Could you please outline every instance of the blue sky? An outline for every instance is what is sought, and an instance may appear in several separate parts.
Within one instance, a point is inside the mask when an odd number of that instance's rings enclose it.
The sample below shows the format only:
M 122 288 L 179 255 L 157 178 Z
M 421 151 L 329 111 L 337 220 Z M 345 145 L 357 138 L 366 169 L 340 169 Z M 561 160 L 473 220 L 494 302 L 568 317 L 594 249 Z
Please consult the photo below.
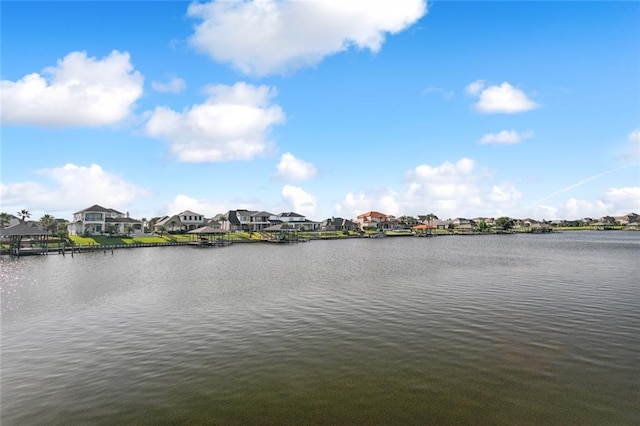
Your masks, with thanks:
M 398 216 L 434 213 L 441 218 L 496 216 L 568 219 L 640 212 L 640 2 L 564 2 L 350 1 L 261 1 L 251 2 L 1 2 L 1 210 L 11 213 L 27 208 L 35 219 L 46 213 L 69 219 L 72 213 L 95 203 L 125 211 L 138 218 L 174 214 L 187 209 L 210 216 L 232 209 L 244 208 L 274 212 L 297 211 L 316 221 L 332 216 L 351 218 L 371 209 Z

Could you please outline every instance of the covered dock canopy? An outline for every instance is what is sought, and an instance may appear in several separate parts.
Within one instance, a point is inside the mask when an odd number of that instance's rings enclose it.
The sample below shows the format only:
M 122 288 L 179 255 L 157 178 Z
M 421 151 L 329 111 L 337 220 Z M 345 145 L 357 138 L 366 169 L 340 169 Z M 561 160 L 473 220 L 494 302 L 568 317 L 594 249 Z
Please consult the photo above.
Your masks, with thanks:
M 273 225 L 266 228 L 262 229 L 262 232 L 269 233 L 276 236 L 276 241 L 287 242 L 298 242 L 298 236 L 299 228 L 295 225 L 287 223 L 281 223 L 279 224 Z
M 203 242 L 207 243 L 211 245 L 225 245 L 225 236 L 229 237 L 228 236 L 229 232 L 225 230 L 208 226 L 204 226 L 187 232 L 189 234 L 194 236 L 194 241 Z M 228 243 L 229 239 L 227 238 L 226 242 Z
M 48 239 L 49 233 L 45 228 L 37 225 L 33 222 L 20 222 L 12 226 L 5 228 L 0 228 L 0 236 L 9 239 L 9 244 L 10 254 L 15 255 L 20 255 L 23 250 L 22 247 L 23 242 L 29 241 L 29 246 L 35 245 L 42 247 L 45 246 Z M 27 250 L 34 250 L 30 246 Z
M 424 224 L 420 224 L 415 226 L 411 227 L 412 230 L 416 232 L 416 234 L 428 235 L 433 233 L 433 230 L 436 229 L 436 226 Z

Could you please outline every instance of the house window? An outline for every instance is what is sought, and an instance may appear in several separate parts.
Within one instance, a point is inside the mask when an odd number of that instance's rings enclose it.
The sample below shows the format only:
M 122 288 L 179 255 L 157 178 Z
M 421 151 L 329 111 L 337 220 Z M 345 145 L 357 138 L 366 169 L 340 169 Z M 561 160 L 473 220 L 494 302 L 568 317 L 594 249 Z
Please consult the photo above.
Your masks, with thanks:
M 86 213 L 85 216 L 85 221 L 101 221 L 103 220 L 103 216 L 102 213 Z

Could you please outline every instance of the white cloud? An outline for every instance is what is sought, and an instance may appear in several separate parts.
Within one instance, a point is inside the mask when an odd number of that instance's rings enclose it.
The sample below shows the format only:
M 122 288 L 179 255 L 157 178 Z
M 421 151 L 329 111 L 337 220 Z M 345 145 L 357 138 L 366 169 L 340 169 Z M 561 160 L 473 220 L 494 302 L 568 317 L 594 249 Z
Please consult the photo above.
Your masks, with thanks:
M 317 203 L 316 197 L 306 192 L 301 188 L 289 185 L 285 185 L 282 189 L 281 194 L 283 200 L 291 209 L 293 211 L 306 216 L 311 216 L 316 213 Z
M 475 162 L 467 158 L 463 158 L 454 163 L 446 162 L 438 166 L 420 165 L 409 171 L 406 176 L 407 186 L 404 191 L 398 191 L 388 188 L 362 191 L 358 193 L 349 192 L 335 208 L 336 212 L 354 217 L 365 211 L 376 210 L 395 215 L 402 214 L 416 215 L 432 212 L 444 218 L 463 215 L 492 214 L 513 208 L 521 197 L 520 192 L 510 183 L 493 184 L 489 183 L 491 176 L 486 170 L 477 170 Z
M 87 56 L 86 52 L 72 52 L 59 61 L 55 67 L 45 68 L 41 74 L 35 73 L 29 74 L 17 81 L 2 80 L 0 87 L 2 110 L 2 123 L 7 124 L 49 126 L 100 126 L 113 124 L 128 118 L 135 103 L 143 93 L 143 76 L 133 68 L 128 53 L 113 52 L 101 59 Z
M 209 218 L 214 216 L 219 213 L 223 213 L 233 208 L 249 208 L 250 206 L 241 205 L 239 206 L 230 207 L 229 203 L 207 199 L 198 199 L 186 195 L 180 194 L 173 198 L 167 207 L 166 212 L 167 215 L 173 215 L 188 210 L 203 214 L 204 216 Z
M 638 128 L 630 133 L 628 137 L 629 141 L 634 142 L 640 144 L 640 131 Z
M 151 85 L 153 90 L 164 93 L 180 93 L 186 88 L 186 84 L 184 80 L 176 77 L 172 77 L 169 81 L 165 83 L 153 81 Z
M 280 161 L 277 166 L 278 171 L 276 175 L 280 179 L 288 181 L 301 181 L 314 178 L 317 174 L 317 170 L 314 165 L 297 158 L 290 153 L 287 152 L 281 156 Z
M 167 107 L 157 107 L 151 114 L 145 128 L 147 135 L 163 138 L 171 143 L 171 151 L 181 162 L 213 162 L 251 159 L 258 155 L 267 153 L 272 145 L 267 138 L 269 131 L 273 125 L 284 122 L 285 115 L 279 105 L 270 105 L 270 100 L 276 95 L 276 91 L 266 86 L 254 86 L 240 81 L 233 86 L 221 85 L 208 86 L 207 91 L 209 96 L 205 103 L 192 106 L 182 112 L 176 112 Z
M 583 200 L 572 197 L 561 203 L 558 207 L 554 207 L 546 205 L 529 206 L 522 213 L 531 217 L 550 220 L 557 219 L 566 219 L 570 220 L 579 219 L 587 217 L 595 218 L 599 218 L 606 215 L 617 216 L 640 211 L 640 186 L 634 187 L 614 187 L 607 189 L 605 193 L 598 199 L 590 200 Z
M 538 104 L 530 100 L 524 92 L 514 87 L 507 82 L 503 82 L 500 86 L 491 86 L 484 89 L 484 82 L 480 81 L 476 81 L 467 86 L 466 91 L 469 95 L 479 96 L 478 102 L 474 105 L 475 110 L 482 113 L 505 113 L 510 114 L 528 111 L 539 107 Z
M 603 197 L 603 201 L 609 205 L 614 215 L 623 214 L 640 211 L 640 186 L 633 187 L 609 188 Z
M 516 144 L 520 142 L 525 139 L 533 137 L 533 132 L 529 131 L 519 133 L 514 130 L 506 131 L 508 130 L 503 130 L 496 134 L 485 134 L 479 141 L 479 143 L 484 144 L 505 145 L 512 144 Z
M 395 34 L 409 27 L 426 13 L 426 3 L 422 0 L 404 0 L 393 2 L 382 0 L 354 0 L 346 1 L 326 0 L 304 1 L 286 0 L 282 1 L 268 0 L 252 1 L 220 1 L 201 4 L 193 2 L 188 9 L 188 15 L 201 21 L 189 41 L 195 48 L 208 54 L 216 61 L 229 63 L 245 74 L 260 76 L 275 73 L 286 73 L 305 66 L 312 66 L 322 61 L 323 57 L 347 50 L 351 46 L 376 52 L 380 50 L 387 33 Z
M 479 94 L 484 87 L 485 85 L 484 80 L 476 80 L 466 86 L 465 91 L 467 94 L 472 95 L 474 96 Z
M 31 211 L 38 211 L 57 212 L 70 210 L 74 211 L 97 203 L 104 206 L 118 209 L 126 206 L 137 198 L 150 195 L 149 191 L 125 180 L 120 176 L 103 170 L 100 165 L 94 164 L 87 167 L 69 163 L 62 167 L 40 170 L 39 173 L 53 182 L 47 185 L 35 182 L 23 182 L 7 184 L 0 184 L 0 198 L 2 202 L 2 208 L 10 211 L 26 208 Z

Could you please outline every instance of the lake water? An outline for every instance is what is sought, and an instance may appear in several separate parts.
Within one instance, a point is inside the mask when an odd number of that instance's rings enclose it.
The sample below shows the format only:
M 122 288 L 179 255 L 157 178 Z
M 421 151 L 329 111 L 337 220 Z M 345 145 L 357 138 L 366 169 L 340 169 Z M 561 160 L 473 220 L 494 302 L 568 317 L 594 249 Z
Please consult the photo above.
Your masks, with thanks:
M 295 245 L 239 244 L 223 248 L 147 248 L 82 254 L 0 259 L 2 287 L 1 418 L 2 425 L 57 424 L 627 424 L 640 423 L 640 232 L 593 231 L 542 235 L 503 235 L 315 241 Z

